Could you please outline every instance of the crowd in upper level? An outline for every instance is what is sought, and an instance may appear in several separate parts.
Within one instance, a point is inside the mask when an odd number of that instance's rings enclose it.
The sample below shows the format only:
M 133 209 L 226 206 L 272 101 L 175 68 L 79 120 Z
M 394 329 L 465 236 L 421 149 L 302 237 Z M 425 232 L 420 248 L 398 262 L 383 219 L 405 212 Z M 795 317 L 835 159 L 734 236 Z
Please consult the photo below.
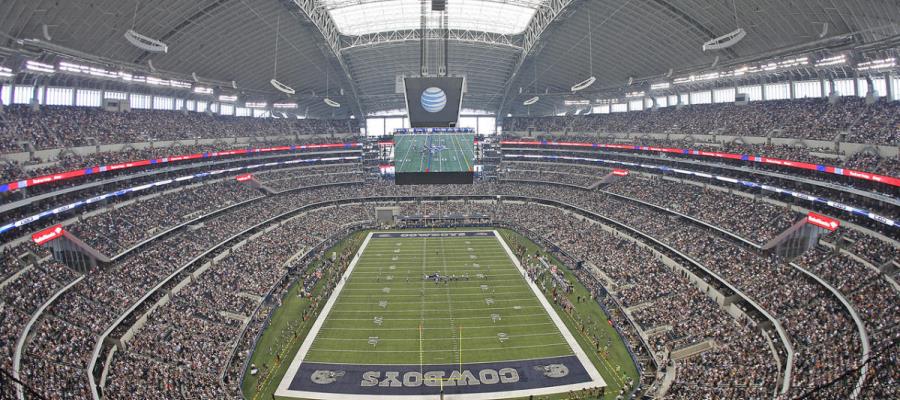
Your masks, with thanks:
M 631 112 L 566 116 L 505 118 L 502 131 L 575 132 L 643 133 L 710 134 L 714 133 L 738 136 L 765 136 L 816 140 L 895 145 L 900 141 L 900 102 L 879 101 L 868 105 L 863 98 L 844 97 L 837 104 L 830 104 L 827 99 L 808 99 L 753 102 L 746 105 L 726 104 L 706 104 L 686 106 L 682 108 L 672 107 Z M 846 131 L 846 136 L 842 138 L 837 135 Z
M 136 110 L 125 112 L 110 112 L 97 108 L 57 106 L 45 106 L 34 112 L 30 106 L 15 105 L 7 107 L 4 113 L 0 115 L 0 152 L 6 153 L 26 151 L 19 142 L 30 143 L 36 149 L 46 149 L 106 144 L 204 139 L 218 139 L 240 137 L 256 137 L 290 135 L 328 135 L 338 133 L 359 133 L 359 123 L 353 119 L 340 120 L 236 117 L 187 112 Z

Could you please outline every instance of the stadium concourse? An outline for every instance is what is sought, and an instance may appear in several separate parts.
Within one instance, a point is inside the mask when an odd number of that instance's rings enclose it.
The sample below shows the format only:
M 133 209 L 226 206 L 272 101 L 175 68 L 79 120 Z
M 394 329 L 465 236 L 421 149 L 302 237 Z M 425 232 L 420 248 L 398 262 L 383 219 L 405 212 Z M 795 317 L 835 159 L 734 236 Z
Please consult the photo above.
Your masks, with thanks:
M 764 0 L 722 2 L 579 0 L 217 0 L 93 1 L 11 0 L 0 2 L 0 400 L 63 399 L 496 399 L 899 399 L 900 386 L 900 3 L 887 1 L 792 2 Z

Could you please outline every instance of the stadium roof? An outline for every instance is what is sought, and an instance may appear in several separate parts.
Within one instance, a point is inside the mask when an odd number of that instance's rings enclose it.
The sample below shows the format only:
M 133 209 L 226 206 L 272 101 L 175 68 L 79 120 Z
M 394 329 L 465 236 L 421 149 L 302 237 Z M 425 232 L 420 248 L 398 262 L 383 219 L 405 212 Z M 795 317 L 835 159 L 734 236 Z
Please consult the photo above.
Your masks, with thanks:
M 602 90 L 624 90 L 630 76 L 638 80 L 664 76 L 671 68 L 677 74 L 708 68 L 718 58 L 719 67 L 804 51 L 851 48 L 887 42 L 886 47 L 896 48 L 900 31 L 900 3 L 889 0 L 795 1 L 772 0 L 740 1 L 676 0 L 448 0 L 451 35 L 449 73 L 467 76 L 469 91 L 463 104 L 465 108 L 517 113 L 528 112 L 521 101 L 538 93 L 552 93 L 530 109 L 533 114 L 548 114 L 562 105 L 564 92 L 593 73 L 598 81 L 584 95 L 586 99 Z M 299 103 L 312 116 L 342 116 L 403 107 L 402 95 L 394 93 L 397 74 L 413 75 L 418 71 L 418 0 L 165 0 L 143 1 L 99 0 L 15 0 L 0 2 L 0 24 L 6 50 L 21 48 L 15 40 L 35 38 L 53 45 L 128 64 L 146 66 L 149 59 L 157 70 L 235 83 L 248 97 L 260 96 L 275 100 L 282 96 L 272 86 L 276 25 L 280 26 L 277 79 L 297 90 Z M 148 53 L 128 43 L 122 34 L 133 27 L 135 31 L 168 44 L 168 53 Z M 701 44 L 739 28 L 746 29 L 747 37 L 727 50 L 703 52 Z M 341 102 L 342 108 L 332 108 L 322 102 L 325 95 Z

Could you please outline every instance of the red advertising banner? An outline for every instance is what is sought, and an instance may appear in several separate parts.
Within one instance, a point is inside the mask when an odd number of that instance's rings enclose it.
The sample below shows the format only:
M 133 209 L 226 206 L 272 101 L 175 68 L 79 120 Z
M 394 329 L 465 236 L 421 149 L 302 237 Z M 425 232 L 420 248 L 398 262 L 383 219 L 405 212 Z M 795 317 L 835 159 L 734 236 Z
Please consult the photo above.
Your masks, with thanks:
M 819 214 L 813 212 L 809 212 L 807 218 L 807 222 L 813 225 L 832 231 L 836 230 L 840 225 L 839 221 L 829 217 Z
M 252 179 L 252 174 L 248 174 L 250 173 L 247 174 L 237 175 L 236 178 L 237 181 L 241 182 L 248 181 Z
M 613 170 L 612 174 L 616 176 L 625 176 L 629 175 L 629 171 L 627 170 L 620 169 L 616 169 L 614 170 Z
M 58 224 L 33 234 L 31 237 L 35 244 L 41 245 L 48 242 L 58 238 L 62 236 L 64 231 L 61 224 Z

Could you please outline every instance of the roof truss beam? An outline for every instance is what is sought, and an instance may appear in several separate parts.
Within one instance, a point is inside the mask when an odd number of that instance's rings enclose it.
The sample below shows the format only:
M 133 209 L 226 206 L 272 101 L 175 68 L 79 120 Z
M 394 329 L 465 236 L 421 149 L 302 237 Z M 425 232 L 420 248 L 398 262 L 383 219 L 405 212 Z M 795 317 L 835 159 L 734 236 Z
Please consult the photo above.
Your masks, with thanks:
M 421 38 L 421 30 L 404 30 L 398 31 L 380 32 L 362 35 L 352 36 L 343 36 L 341 41 L 342 45 L 341 50 L 345 50 L 364 47 L 393 43 L 409 41 L 419 41 Z M 507 47 L 522 50 L 522 41 L 520 36 L 510 35 L 480 31 L 451 29 L 449 33 L 451 41 L 472 43 L 496 47 Z
M 551 0 L 537 10 L 533 18 L 523 33 L 522 46 L 522 51 L 517 57 L 514 65 L 513 71 L 504 86 L 504 92 L 497 115 L 499 119 L 502 118 L 510 100 L 510 92 L 522 66 L 538 44 L 542 35 L 552 24 L 563 11 L 570 7 L 584 0 Z
M 355 106 L 353 112 L 357 117 L 361 118 L 365 115 L 360 103 L 356 86 L 349 69 L 342 56 L 341 49 L 341 36 L 333 20 L 319 0 L 289 0 L 299 7 L 300 11 L 314 24 L 321 34 L 327 46 L 331 53 L 335 58 L 344 73 L 349 85 L 353 99 L 351 106 Z

